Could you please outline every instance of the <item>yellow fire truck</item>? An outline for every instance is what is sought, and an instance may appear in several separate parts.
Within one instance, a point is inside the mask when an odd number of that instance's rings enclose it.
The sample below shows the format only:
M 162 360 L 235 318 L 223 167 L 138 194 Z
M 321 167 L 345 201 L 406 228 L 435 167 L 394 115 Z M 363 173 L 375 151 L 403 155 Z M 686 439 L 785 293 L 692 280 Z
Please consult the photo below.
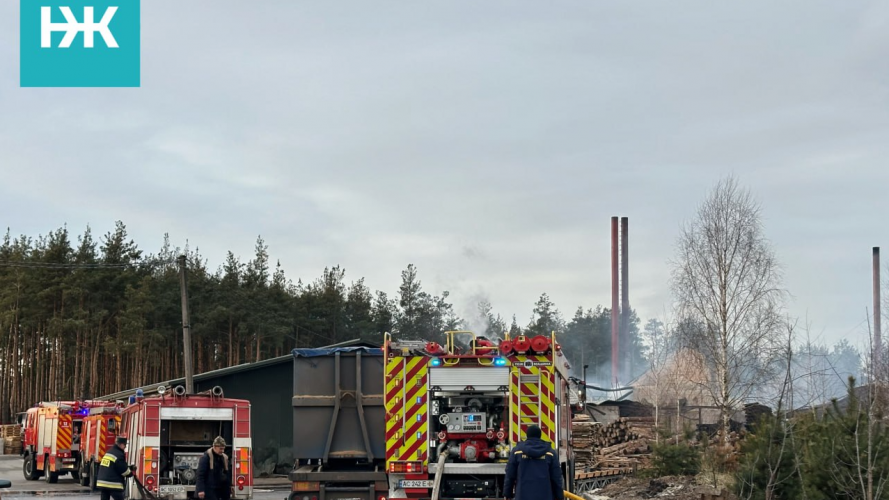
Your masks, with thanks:
M 385 340 L 385 409 L 386 463 L 389 485 L 389 498 L 465 498 L 492 499 L 504 497 L 503 482 L 510 449 L 524 438 L 529 425 L 539 425 L 543 437 L 556 451 L 563 470 L 566 490 L 573 491 L 573 455 L 570 448 L 571 417 L 568 364 L 554 335 L 508 338 L 495 344 L 470 332 L 446 332 L 446 345 L 434 342 Z

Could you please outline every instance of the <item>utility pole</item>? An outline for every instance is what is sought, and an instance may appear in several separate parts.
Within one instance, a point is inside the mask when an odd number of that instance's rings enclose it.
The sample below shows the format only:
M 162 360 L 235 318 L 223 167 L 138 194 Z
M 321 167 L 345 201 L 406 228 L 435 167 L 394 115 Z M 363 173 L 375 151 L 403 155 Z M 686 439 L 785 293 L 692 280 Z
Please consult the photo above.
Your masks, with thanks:
M 184 361 L 186 385 L 186 394 L 194 394 L 193 379 L 193 374 L 191 346 L 190 321 L 188 302 L 186 266 L 186 256 L 182 255 L 178 257 L 182 308 L 182 316 L 184 343 Z
M 880 289 L 881 285 L 880 274 L 880 247 L 873 247 L 873 292 L 874 324 L 874 333 L 872 361 L 878 382 L 883 382 L 882 378 L 886 375 L 883 367 L 882 358 L 883 353 L 881 331 L 881 304 Z
M 619 298 L 619 217 L 611 217 L 612 243 L 612 306 L 611 310 L 612 328 L 611 344 L 612 386 L 616 388 L 620 377 L 619 368 L 620 364 L 619 331 L 619 313 L 620 309 Z

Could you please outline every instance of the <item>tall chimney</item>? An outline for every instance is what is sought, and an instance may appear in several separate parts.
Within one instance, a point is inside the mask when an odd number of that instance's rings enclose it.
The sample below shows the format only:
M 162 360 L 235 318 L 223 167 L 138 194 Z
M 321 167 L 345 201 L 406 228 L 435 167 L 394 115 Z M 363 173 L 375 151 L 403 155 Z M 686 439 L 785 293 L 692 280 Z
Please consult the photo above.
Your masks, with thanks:
M 881 362 L 882 352 L 881 331 L 881 327 L 880 270 L 879 247 L 873 247 L 873 293 L 874 327 L 874 341 L 873 364 L 875 372 L 878 377 L 883 377 L 884 371 Z
M 618 217 L 614 216 L 611 220 L 612 238 L 612 306 L 611 310 L 612 328 L 612 353 L 611 357 L 612 365 L 612 383 L 617 386 L 619 378 L 619 326 L 618 322 L 619 306 L 619 284 L 618 261 Z
M 632 368 L 632 355 L 630 345 L 629 325 L 630 313 L 628 289 L 628 217 L 621 217 L 621 324 L 622 324 L 619 336 L 624 341 L 624 370 L 622 380 L 629 381 L 631 376 Z

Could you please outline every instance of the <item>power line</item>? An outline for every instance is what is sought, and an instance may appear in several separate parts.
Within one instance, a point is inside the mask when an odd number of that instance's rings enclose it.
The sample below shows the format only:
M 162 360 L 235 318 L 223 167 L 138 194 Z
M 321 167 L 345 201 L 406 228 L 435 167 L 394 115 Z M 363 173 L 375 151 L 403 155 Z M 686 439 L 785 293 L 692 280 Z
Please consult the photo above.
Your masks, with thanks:
M 0 267 L 27 268 L 56 269 L 119 269 L 137 267 L 133 264 L 114 264 L 100 263 L 78 264 L 50 263 L 26 262 L 0 261 Z
M 302 331 L 308 333 L 316 338 L 326 341 L 331 341 L 330 337 L 318 333 L 308 329 L 299 325 L 294 325 L 296 329 L 297 338 L 290 334 L 284 334 L 288 337 L 298 342 L 299 342 L 298 334 Z
M 23 268 L 50 269 L 119 269 L 136 268 L 142 265 L 154 266 L 161 265 L 171 265 L 175 263 L 173 260 L 167 261 L 162 260 L 160 261 L 147 261 L 139 263 L 120 263 L 116 264 L 112 263 L 61 263 L 39 262 L 7 261 L 0 261 L 0 267 Z

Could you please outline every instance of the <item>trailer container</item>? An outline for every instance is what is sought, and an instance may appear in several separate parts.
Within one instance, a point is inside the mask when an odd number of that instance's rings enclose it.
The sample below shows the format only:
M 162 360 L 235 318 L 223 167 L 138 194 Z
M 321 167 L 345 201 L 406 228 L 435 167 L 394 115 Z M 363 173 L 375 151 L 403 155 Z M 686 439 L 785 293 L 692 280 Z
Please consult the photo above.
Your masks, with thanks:
M 384 359 L 382 350 L 362 347 L 319 349 L 297 349 L 293 351 L 294 360 L 293 381 L 294 394 L 292 398 L 295 466 L 289 477 L 292 484 L 291 500 L 379 500 L 387 497 L 388 486 L 386 470 L 385 411 L 383 400 Z

